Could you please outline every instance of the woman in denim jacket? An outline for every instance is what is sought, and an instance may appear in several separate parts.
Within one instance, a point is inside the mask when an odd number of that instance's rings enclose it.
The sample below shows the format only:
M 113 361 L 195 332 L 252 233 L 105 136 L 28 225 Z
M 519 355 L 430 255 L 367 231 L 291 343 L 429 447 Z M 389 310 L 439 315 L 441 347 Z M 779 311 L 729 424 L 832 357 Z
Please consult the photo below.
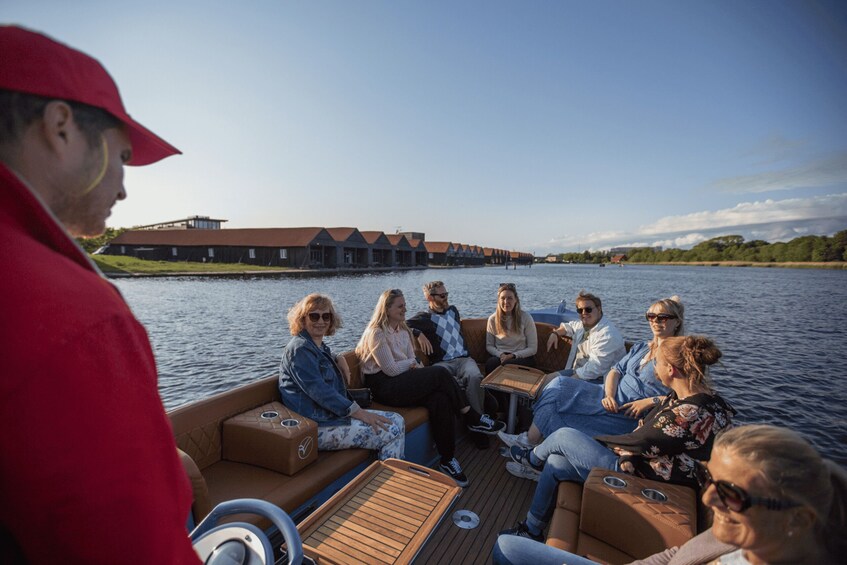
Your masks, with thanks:
M 280 366 L 279 387 L 283 403 L 290 409 L 318 423 L 318 450 L 340 450 L 354 447 L 379 450 L 379 459 L 404 457 L 405 438 L 403 417 L 396 413 L 363 409 L 347 394 L 344 377 L 349 375 L 349 369 L 342 356 L 334 357 L 322 338 L 333 334 L 341 325 L 341 321 L 329 297 L 318 294 L 310 294 L 294 305 L 287 315 L 293 337 L 284 349 Z

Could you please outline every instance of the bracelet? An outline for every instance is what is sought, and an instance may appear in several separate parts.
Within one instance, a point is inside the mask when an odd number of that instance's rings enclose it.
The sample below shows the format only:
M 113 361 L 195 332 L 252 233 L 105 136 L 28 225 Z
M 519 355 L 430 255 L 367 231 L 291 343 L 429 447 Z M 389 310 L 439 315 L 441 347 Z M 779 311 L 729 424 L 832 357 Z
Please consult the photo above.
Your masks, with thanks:
M 656 405 L 660 404 L 660 399 L 657 395 L 652 398 L 652 402 L 655 406 Z

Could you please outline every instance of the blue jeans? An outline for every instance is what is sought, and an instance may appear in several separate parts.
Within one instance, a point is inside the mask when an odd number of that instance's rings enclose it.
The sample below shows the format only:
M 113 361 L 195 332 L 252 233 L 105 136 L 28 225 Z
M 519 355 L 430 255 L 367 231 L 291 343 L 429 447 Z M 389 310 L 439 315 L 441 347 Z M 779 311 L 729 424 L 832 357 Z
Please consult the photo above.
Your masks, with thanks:
M 500 535 L 493 549 L 493 564 L 501 565 L 597 565 L 595 562 L 560 549 L 526 538 L 509 535 Z
M 537 458 L 545 462 L 527 517 L 527 523 L 531 530 L 538 532 L 543 531 L 552 516 L 556 501 L 556 494 L 559 482 L 564 481 L 585 482 L 591 470 L 596 467 L 618 470 L 618 459 L 617 455 L 583 432 L 570 428 L 561 428 L 548 437 L 540 444 L 534 448 L 533 452 Z

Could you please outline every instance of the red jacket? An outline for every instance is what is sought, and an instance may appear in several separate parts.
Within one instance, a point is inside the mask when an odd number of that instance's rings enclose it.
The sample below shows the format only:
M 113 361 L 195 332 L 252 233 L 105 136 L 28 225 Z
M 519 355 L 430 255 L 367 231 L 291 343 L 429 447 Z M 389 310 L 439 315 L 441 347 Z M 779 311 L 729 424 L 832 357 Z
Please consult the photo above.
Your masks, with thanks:
M 7 167 L 0 164 L 0 364 L 0 562 L 88 564 L 105 563 L 199 563 L 187 536 L 186 523 L 191 502 L 190 484 L 177 456 L 172 432 L 158 393 L 156 367 L 147 334 L 114 287 L 104 279 L 34 195 Z

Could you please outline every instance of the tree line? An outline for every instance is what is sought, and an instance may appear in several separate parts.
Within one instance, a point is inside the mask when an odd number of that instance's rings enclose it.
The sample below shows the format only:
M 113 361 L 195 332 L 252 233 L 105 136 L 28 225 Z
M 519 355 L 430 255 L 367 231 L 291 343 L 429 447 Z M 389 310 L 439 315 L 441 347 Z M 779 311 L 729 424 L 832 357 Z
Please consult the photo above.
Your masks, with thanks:
M 102 235 L 94 237 L 81 237 L 76 239 L 80 246 L 88 253 L 92 253 L 112 240 L 128 229 L 129 228 L 108 228 L 108 226 Z
M 689 250 L 673 249 L 658 251 L 652 248 L 638 248 L 630 250 L 627 254 L 627 261 L 634 263 L 684 262 L 732 261 L 757 262 L 820 262 L 847 261 L 847 230 L 843 230 L 831 236 L 802 236 L 787 242 L 768 243 L 762 240 L 745 241 L 741 235 L 729 235 L 712 238 L 696 245 Z M 560 261 L 576 263 L 607 263 L 615 255 L 608 251 L 591 252 L 587 250 L 583 252 L 557 254 Z

